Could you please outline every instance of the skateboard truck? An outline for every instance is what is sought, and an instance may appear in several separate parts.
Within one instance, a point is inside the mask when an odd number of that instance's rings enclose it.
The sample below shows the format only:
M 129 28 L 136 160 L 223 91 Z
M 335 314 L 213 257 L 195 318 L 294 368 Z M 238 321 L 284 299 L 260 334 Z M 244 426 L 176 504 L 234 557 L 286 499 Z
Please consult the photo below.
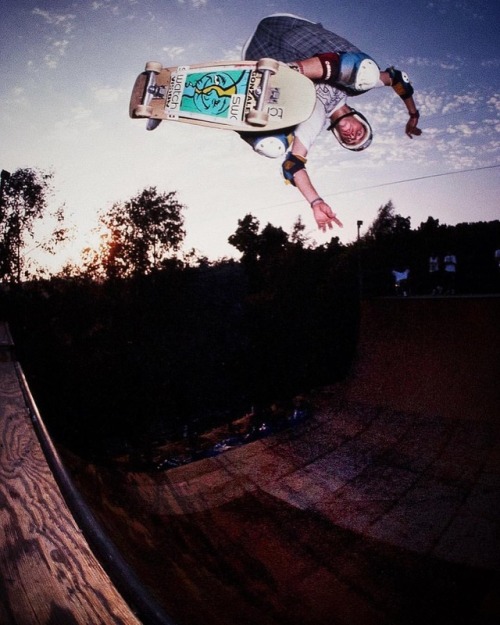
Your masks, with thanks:
M 165 97 L 166 93 L 166 87 L 164 86 L 154 84 L 147 88 L 147 93 L 151 95 L 151 99 L 159 98 L 161 99 Z
M 166 88 L 163 86 L 156 84 L 156 75 L 160 73 L 163 68 L 162 64 L 157 62 L 148 62 L 145 68 L 145 72 L 147 75 L 147 82 L 145 86 L 143 97 L 141 103 L 136 107 L 134 112 L 137 117 L 149 117 L 152 113 L 151 100 L 157 98 L 161 98 L 164 96 Z
M 259 86 L 255 92 L 257 99 L 256 107 L 247 114 L 246 121 L 250 124 L 258 126 L 264 126 L 267 124 L 269 117 L 268 113 L 263 110 L 266 103 L 266 95 L 268 88 L 270 77 L 279 70 L 279 63 L 273 59 L 267 58 L 262 58 L 257 63 L 257 69 L 262 75 L 262 76 Z M 276 97 L 275 89 L 274 91 L 273 89 L 271 97 Z

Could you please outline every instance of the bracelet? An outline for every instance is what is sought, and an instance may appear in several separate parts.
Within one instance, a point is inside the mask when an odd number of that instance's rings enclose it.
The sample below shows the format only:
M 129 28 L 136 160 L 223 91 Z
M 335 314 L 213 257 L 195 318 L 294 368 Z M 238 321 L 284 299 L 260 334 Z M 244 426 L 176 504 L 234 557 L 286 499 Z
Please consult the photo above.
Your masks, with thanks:
M 410 119 L 418 119 L 420 116 L 419 112 L 417 109 L 415 113 L 410 113 L 409 115 Z
M 320 197 L 318 197 L 314 199 L 310 204 L 311 207 L 314 207 L 315 204 L 319 202 L 324 202 L 324 200 Z

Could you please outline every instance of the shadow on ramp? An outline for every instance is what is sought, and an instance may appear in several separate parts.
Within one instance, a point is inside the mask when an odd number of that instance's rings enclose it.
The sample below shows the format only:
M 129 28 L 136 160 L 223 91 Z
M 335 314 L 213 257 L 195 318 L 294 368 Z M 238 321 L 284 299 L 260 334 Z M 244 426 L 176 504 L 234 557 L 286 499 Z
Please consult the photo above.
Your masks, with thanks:
M 500 505 L 500 460 L 498 449 L 499 298 L 389 299 L 364 302 L 358 361 L 350 380 L 315 394 L 315 415 L 294 429 L 164 473 L 147 474 L 86 465 L 73 458 L 74 479 L 101 522 L 144 583 L 179 625 L 314 625 L 391 624 L 487 625 L 500 622 Z

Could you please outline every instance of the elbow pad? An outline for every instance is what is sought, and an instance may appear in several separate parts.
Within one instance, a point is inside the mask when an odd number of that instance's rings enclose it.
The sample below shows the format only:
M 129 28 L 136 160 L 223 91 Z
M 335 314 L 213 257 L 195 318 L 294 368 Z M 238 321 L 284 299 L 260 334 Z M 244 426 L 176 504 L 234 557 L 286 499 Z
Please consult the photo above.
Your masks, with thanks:
M 407 74 L 393 67 L 390 67 L 385 70 L 388 72 L 392 82 L 391 85 L 394 90 L 404 101 L 413 95 L 414 91 Z
M 299 156 L 292 153 L 288 153 L 285 160 L 282 165 L 283 175 L 287 184 L 291 184 L 295 187 L 294 177 L 297 172 L 303 169 L 305 169 L 305 165 L 308 160 L 303 157 Z

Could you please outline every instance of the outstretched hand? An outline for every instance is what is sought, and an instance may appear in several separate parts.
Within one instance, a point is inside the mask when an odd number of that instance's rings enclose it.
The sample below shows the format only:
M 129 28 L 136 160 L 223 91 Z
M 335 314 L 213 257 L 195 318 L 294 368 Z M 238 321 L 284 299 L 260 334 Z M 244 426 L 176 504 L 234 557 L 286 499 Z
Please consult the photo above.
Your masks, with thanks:
M 340 227 L 344 227 L 342 223 L 333 212 L 330 206 L 323 201 L 321 201 L 314 204 L 312 208 L 314 215 L 314 217 L 319 229 L 325 233 L 327 229 L 332 229 L 334 224 Z
M 422 130 L 417 127 L 418 123 L 418 118 L 412 118 L 411 116 L 406 125 L 405 134 L 411 139 L 415 136 L 419 136 L 422 134 Z

